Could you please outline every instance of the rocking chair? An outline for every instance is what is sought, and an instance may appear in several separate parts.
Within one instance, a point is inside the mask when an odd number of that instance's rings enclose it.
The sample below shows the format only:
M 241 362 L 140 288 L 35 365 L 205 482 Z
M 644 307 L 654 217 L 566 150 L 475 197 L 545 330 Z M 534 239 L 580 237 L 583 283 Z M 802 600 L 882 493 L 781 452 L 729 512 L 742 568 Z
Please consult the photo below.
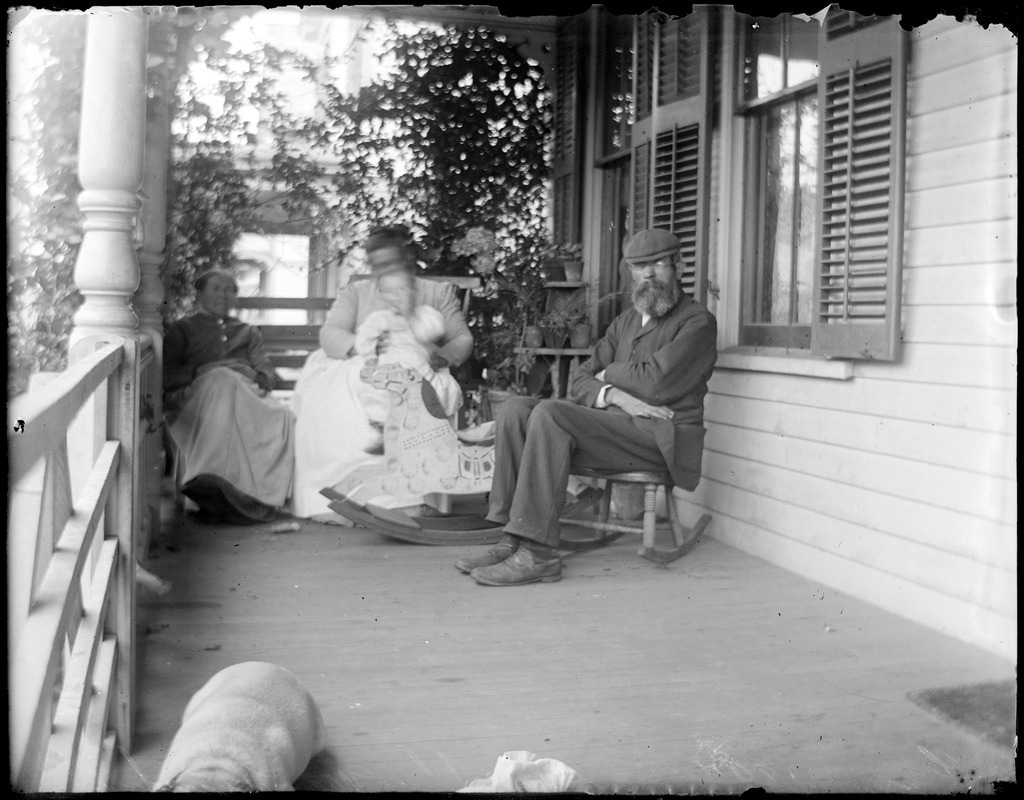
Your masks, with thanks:
M 473 440 L 467 432 L 458 433 L 446 416 L 432 385 L 417 372 L 397 364 L 379 365 L 368 364 L 360 373 L 360 377 L 377 388 L 391 391 L 392 401 L 384 426 L 384 455 L 357 467 L 335 486 L 323 489 L 320 493 L 330 499 L 329 508 L 353 521 L 382 531 L 391 537 L 423 544 L 448 545 L 490 544 L 499 540 L 503 528 L 477 514 L 450 514 L 415 516 L 376 505 L 371 500 L 384 495 L 398 496 L 436 493 L 446 496 L 482 495 L 490 490 L 494 464 L 493 440 Z

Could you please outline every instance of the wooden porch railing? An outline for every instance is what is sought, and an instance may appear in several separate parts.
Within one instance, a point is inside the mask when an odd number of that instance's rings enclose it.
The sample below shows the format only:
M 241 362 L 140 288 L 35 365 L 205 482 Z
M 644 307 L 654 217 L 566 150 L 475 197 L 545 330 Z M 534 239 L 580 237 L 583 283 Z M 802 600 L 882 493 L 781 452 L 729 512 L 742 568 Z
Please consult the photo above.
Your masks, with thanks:
M 8 412 L 9 489 L 8 536 L 8 618 L 10 773 L 13 785 L 21 791 L 80 792 L 105 790 L 115 747 L 131 750 L 135 704 L 135 565 L 147 497 L 153 494 L 143 465 L 155 460 L 144 451 L 157 437 L 142 434 L 139 392 L 156 361 L 146 339 L 106 337 L 106 342 L 62 373 L 38 375 L 32 390 L 11 402 Z

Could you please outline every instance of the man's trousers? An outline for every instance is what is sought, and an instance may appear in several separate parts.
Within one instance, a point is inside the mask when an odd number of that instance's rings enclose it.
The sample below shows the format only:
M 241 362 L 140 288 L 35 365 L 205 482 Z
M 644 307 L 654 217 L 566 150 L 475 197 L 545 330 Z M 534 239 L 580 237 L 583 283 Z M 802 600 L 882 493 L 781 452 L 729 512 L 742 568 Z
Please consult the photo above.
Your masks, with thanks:
M 541 400 L 537 398 L 516 397 L 504 402 L 496 422 L 495 472 L 490 497 L 488 519 L 505 525 L 505 531 L 556 548 L 560 533 L 559 518 L 565 504 L 568 478 L 572 468 L 613 471 L 664 470 L 668 468 L 650 427 L 617 408 L 597 409 L 581 406 L 566 400 Z

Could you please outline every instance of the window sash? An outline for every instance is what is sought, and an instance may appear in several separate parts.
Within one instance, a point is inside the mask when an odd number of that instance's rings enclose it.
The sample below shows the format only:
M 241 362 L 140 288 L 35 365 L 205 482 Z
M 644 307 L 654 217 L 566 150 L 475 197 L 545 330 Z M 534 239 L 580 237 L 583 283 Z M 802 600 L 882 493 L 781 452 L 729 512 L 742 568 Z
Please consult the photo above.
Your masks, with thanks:
M 800 348 L 810 348 L 813 269 L 815 246 L 815 196 L 808 197 L 803 166 L 810 157 L 817 167 L 817 135 L 813 125 L 805 131 L 809 109 L 805 106 L 814 91 L 805 91 L 800 97 L 787 92 L 771 106 L 762 104 L 755 113 L 748 116 L 745 138 L 748 144 L 746 171 L 749 176 L 745 207 L 746 226 L 743 237 L 745 244 L 743 294 L 740 340 L 743 345 Z M 769 183 L 770 136 L 767 129 L 773 118 L 780 121 L 787 110 L 792 115 L 791 132 L 778 131 L 781 140 L 791 137 L 793 151 L 789 154 L 789 165 L 777 176 L 784 179 L 772 193 Z M 786 204 L 789 213 L 780 211 L 774 220 L 768 219 L 769 194 Z M 769 255 L 769 247 L 775 240 L 785 244 L 783 269 L 776 265 L 776 258 Z M 786 313 L 786 321 L 773 318 L 780 309 Z M 785 292 L 781 295 L 774 285 L 777 279 Z M 779 222 L 785 222 L 785 228 L 776 227 Z

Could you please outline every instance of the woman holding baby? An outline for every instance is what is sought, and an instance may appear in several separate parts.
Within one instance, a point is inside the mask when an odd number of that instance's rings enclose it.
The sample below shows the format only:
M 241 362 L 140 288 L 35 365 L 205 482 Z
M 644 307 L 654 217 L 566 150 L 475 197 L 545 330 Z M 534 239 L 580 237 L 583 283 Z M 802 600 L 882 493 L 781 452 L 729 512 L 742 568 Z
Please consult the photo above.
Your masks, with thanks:
M 453 286 L 415 278 L 415 264 L 404 227 L 375 229 L 364 244 L 370 275 L 354 280 L 341 291 L 320 334 L 320 349 L 310 355 L 297 381 L 292 407 L 296 415 L 294 484 L 290 509 L 296 516 L 341 523 L 320 491 L 337 483 L 350 469 L 380 456 L 373 453 L 381 441 L 381 428 L 388 408 L 387 400 L 361 380 L 360 371 L 369 359 L 397 362 L 419 371 L 433 385 L 448 415 L 455 414 L 462 402 L 461 390 L 447 368 L 463 363 L 472 353 L 473 341 Z M 382 504 L 404 506 L 422 503 L 422 498 L 391 498 Z

